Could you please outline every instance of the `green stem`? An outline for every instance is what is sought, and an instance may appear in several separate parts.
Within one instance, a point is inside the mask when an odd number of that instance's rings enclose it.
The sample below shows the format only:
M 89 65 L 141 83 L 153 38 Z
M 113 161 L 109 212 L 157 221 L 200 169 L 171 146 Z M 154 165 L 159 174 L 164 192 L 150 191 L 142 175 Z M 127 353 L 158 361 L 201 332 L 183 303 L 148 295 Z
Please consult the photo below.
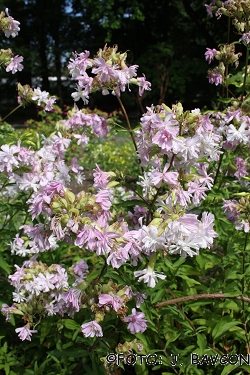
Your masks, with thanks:
M 152 268 L 153 270 L 154 268 L 157 257 L 157 253 L 155 252 L 150 256 L 149 260 L 148 267 Z
M 129 130 L 130 135 L 135 149 L 137 155 L 137 147 L 134 136 L 131 126 L 129 118 L 127 114 L 127 112 L 119 96 L 118 95 L 117 93 L 116 96 L 118 100 L 121 107 L 123 113 L 125 117 Z M 141 169 L 142 173 L 144 173 L 144 170 L 142 166 Z M 138 158 L 139 162 L 141 161 Z
M 214 180 L 214 184 L 215 186 L 219 173 L 223 158 L 224 154 L 224 153 L 220 155 L 220 159 L 218 165 L 217 172 L 216 170 L 216 175 Z
M 247 48 L 246 56 L 245 69 L 244 78 L 242 90 L 241 96 L 241 100 L 239 101 L 243 102 L 243 98 L 245 90 L 246 83 L 247 73 L 248 68 L 249 52 L 249 48 Z
M 22 105 L 19 105 L 15 108 L 8 114 L 2 119 L 1 120 L 0 122 L 2 122 L 13 113 L 18 109 L 22 107 Z
M 128 126 L 130 135 L 134 145 L 136 151 L 137 153 L 137 147 L 133 133 L 131 126 L 130 121 L 127 114 L 126 110 L 119 96 L 116 93 L 116 96 L 122 109 L 124 115 Z
M 228 83 L 228 64 L 226 64 L 225 69 L 225 74 L 226 88 L 226 98 L 227 100 L 229 96 Z
M 243 276 L 241 284 L 242 288 L 242 295 L 243 297 L 245 286 L 244 280 L 245 266 L 245 257 L 246 249 L 248 238 L 248 233 L 245 233 L 245 239 L 244 246 L 242 254 L 242 276 Z M 244 314 L 244 300 L 242 300 L 242 308 Z

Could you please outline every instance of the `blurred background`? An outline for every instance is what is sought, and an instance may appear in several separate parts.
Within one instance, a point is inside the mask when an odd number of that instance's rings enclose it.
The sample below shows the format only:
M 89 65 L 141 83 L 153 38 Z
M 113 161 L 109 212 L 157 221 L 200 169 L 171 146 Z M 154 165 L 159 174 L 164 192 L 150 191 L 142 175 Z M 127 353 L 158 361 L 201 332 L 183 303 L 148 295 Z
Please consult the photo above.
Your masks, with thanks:
M 218 88 L 208 83 L 207 76 L 208 65 L 204 58 L 206 47 L 218 48 L 219 43 L 227 42 L 227 19 L 222 17 L 219 21 L 208 16 L 205 6 L 206 1 L 196 0 L 34 0 L 0 0 L 1 10 L 8 8 L 10 16 L 19 21 L 21 30 L 16 38 L 5 39 L 3 32 L 0 48 L 11 48 L 15 55 L 22 55 L 24 59 L 24 70 L 13 75 L 2 71 L 0 90 L 0 114 L 6 113 L 16 105 L 16 83 L 29 84 L 33 87 L 39 86 L 43 89 L 58 97 L 57 105 L 73 105 L 71 94 L 74 90 L 75 82 L 70 79 L 67 68 L 73 50 L 79 53 L 85 50 L 90 50 L 92 56 L 107 43 L 110 47 L 117 43 L 120 52 L 128 51 L 127 64 L 139 64 L 138 76 L 144 73 L 152 85 L 152 91 L 146 93 L 142 99 L 138 97 L 138 90 L 131 88 L 132 92 L 123 96 L 126 105 L 134 116 L 141 116 L 146 106 L 164 102 L 168 105 L 181 101 L 185 109 L 210 107 L 218 94 Z M 90 107 L 111 111 L 119 107 L 116 98 L 111 95 L 104 98 L 98 93 L 91 97 Z M 18 116 L 26 111 L 20 110 Z M 76 103 L 81 107 L 82 103 Z

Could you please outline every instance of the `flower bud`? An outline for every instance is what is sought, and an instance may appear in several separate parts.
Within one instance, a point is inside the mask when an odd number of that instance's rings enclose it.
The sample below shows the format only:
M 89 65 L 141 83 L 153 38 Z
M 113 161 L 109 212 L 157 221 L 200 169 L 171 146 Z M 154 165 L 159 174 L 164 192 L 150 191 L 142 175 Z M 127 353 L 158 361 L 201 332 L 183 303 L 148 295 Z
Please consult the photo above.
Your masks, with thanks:
M 75 202 L 75 198 L 76 198 L 74 193 L 67 189 L 66 189 L 65 193 L 65 197 L 70 203 L 74 203 Z
M 61 223 L 66 226 L 70 218 L 68 214 L 63 214 L 61 217 Z
M 95 314 L 95 319 L 97 323 L 98 323 L 104 320 L 105 314 L 105 313 L 100 311 Z

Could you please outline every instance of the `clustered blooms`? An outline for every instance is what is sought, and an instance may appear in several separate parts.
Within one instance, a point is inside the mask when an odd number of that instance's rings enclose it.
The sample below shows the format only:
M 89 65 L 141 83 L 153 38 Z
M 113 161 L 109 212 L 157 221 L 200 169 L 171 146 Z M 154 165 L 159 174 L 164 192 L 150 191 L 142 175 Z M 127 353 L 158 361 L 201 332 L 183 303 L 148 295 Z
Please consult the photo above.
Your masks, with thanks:
M 42 137 L 40 149 L 33 150 L 19 144 L 3 145 L 0 150 L 0 171 L 5 177 L 5 182 L 1 188 L 1 196 L 7 199 L 21 193 L 27 193 L 30 219 L 22 225 L 10 245 L 12 254 L 27 257 L 22 266 L 16 266 L 16 272 L 8 277 L 14 289 L 12 306 L 3 305 L 2 311 L 9 321 L 11 314 L 21 315 L 25 326 L 15 329 L 21 340 L 30 340 L 38 324 L 37 316 L 66 315 L 71 317 L 82 309 L 89 309 L 94 317 L 80 326 L 84 337 L 102 337 L 106 314 L 118 315 L 133 335 L 147 329 L 147 321 L 143 312 L 137 310 L 146 298 L 146 294 L 135 291 L 129 286 L 119 287 L 111 280 L 102 286 L 98 278 L 92 283 L 88 282 L 89 268 L 84 256 L 93 253 L 108 265 L 117 269 L 128 263 L 137 269 L 133 275 L 153 289 L 159 280 L 163 283 L 166 277 L 157 266 L 157 258 L 177 253 L 182 257 L 198 255 L 201 249 L 212 248 L 214 239 L 217 235 L 213 228 L 214 216 L 207 212 L 199 213 L 199 207 L 213 186 L 215 177 L 209 167 L 209 162 L 218 162 L 223 152 L 250 143 L 249 118 L 239 110 L 230 109 L 225 113 L 201 114 L 199 109 L 184 112 L 180 102 L 171 108 L 163 104 L 149 107 L 140 120 L 140 129 L 135 131 L 135 139 L 138 157 L 142 172 L 137 183 L 139 190 L 123 198 L 129 200 L 137 194 L 137 204 L 133 212 L 117 212 L 115 205 L 116 188 L 119 184 L 119 173 L 102 171 L 97 164 L 93 172 L 94 184 L 90 191 L 82 191 L 75 195 L 68 186 L 73 177 L 80 185 L 84 178 L 83 168 L 77 164 L 77 159 L 73 158 L 70 165 L 65 164 L 65 155 L 72 139 L 76 138 L 78 144 L 85 148 L 91 137 L 105 138 L 111 128 L 108 119 L 86 110 L 80 110 L 75 106 L 66 119 L 56 123 L 57 131 L 47 138 Z M 74 54 L 68 65 L 71 76 L 77 80 L 77 91 L 72 94 L 75 101 L 82 99 L 87 104 L 90 93 L 100 90 L 104 96 L 110 92 L 118 96 L 132 84 L 139 86 L 139 95 L 151 87 L 145 76 L 137 77 L 137 64 L 129 67 L 125 63 L 127 54 L 117 53 L 117 46 L 109 49 L 106 45 L 92 60 L 88 51 Z M 40 253 L 55 251 L 62 241 L 81 250 L 82 258 L 66 270 L 62 264 L 47 265 L 38 259 Z M 227 201 L 223 207 L 230 220 L 246 231 L 249 227 L 248 196 L 241 198 L 240 203 Z M 206 58 L 209 63 L 215 58 L 219 60 L 222 71 L 211 73 L 211 80 L 218 85 L 223 77 L 223 66 L 226 62 L 237 63 L 239 54 L 234 54 L 234 49 L 230 45 L 220 51 L 207 49 Z M 32 100 L 50 110 L 55 100 L 42 90 L 18 85 L 19 102 L 24 105 Z M 248 165 L 241 157 L 235 159 L 234 177 L 242 182 L 247 173 Z M 91 77 L 86 73 L 87 69 L 91 69 Z M 137 306 L 131 309 L 132 302 Z
M 108 95 L 110 90 L 112 94 L 120 96 L 130 84 L 136 84 L 139 88 L 139 95 L 141 96 L 145 90 L 150 90 L 151 83 L 146 80 L 145 75 L 135 78 L 137 74 L 138 65 L 127 66 L 126 61 L 127 53 L 121 53 L 117 52 L 118 46 L 112 48 L 105 46 L 103 50 L 101 48 L 94 59 L 89 58 L 90 52 L 86 50 L 79 54 L 75 52 L 70 60 L 68 67 L 71 76 L 77 80 L 77 91 L 72 94 L 73 99 L 77 101 L 81 98 L 87 105 L 90 92 L 101 90 L 103 95 Z M 86 70 L 90 68 L 94 77 L 88 75 Z
M 6 67 L 6 71 L 9 72 L 11 71 L 14 75 L 17 71 L 21 71 L 23 69 L 23 65 L 20 63 L 23 61 L 23 57 L 18 55 L 14 56 L 14 55 L 10 49 L 5 50 L 1 49 L 0 52 L 0 65 L 2 65 Z M 13 38 L 17 36 L 20 29 L 19 27 L 20 23 L 12 18 L 9 14 L 8 12 L 8 8 L 6 8 L 5 11 L 0 13 L 0 26 L 4 33 L 7 38 L 12 37 L 14 37 Z
M 219 65 L 217 67 L 208 70 L 208 74 L 207 78 L 209 79 L 209 83 L 215 84 L 217 86 L 223 84 L 223 78 L 226 71 L 226 66 L 230 65 L 235 64 L 236 68 L 239 64 L 239 58 L 241 55 L 241 53 L 235 53 L 235 45 L 233 44 L 227 44 L 222 46 L 221 46 L 219 50 L 214 49 L 206 48 L 207 50 L 205 53 L 205 58 L 207 62 L 208 60 L 209 65 L 215 58 L 218 62 L 219 60 Z

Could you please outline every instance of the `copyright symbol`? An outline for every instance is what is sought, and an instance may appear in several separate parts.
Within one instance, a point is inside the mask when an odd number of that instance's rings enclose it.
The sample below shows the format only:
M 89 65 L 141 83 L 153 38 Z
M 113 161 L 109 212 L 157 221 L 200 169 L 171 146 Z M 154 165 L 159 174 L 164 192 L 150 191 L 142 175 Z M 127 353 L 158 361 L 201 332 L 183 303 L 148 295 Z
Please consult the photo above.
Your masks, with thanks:
M 106 359 L 108 363 L 112 363 L 116 362 L 116 357 L 118 356 L 114 353 L 109 353 L 106 357 Z

